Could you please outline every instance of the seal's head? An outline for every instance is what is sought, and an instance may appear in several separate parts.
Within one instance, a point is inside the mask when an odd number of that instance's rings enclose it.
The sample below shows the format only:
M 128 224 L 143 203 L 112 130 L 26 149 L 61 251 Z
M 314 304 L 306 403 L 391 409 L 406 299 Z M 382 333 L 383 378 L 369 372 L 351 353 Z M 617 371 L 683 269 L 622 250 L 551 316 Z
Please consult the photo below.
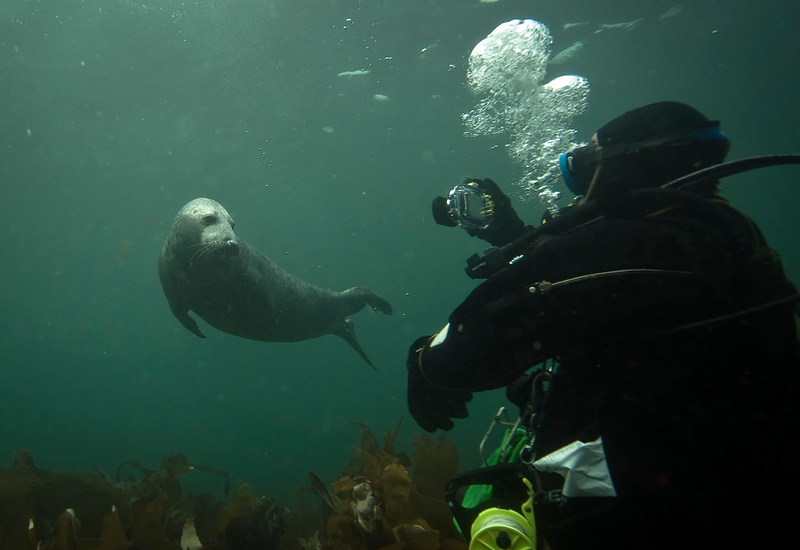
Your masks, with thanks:
M 225 208 L 216 201 L 206 198 L 197 198 L 186 204 L 178 213 L 173 224 L 172 234 L 179 241 L 172 244 L 179 249 L 178 253 L 191 265 L 200 261 L 210 253 L 219 251 L 225 255 L 231 256 L 239 254 L 239 246 L 234 230 L 234 221 Z

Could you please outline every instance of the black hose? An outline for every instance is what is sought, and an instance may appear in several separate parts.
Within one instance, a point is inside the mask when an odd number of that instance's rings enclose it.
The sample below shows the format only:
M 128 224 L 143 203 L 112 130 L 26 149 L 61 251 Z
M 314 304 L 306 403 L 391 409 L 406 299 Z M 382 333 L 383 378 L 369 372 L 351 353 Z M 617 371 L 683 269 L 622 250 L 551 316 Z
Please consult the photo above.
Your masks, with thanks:
M 794 164 L 800 164 L 800 154 L 779 154 L 745 158 L 718 164 L 686 175 L 666 183 L 659 187 L 634 189 L 623 200 L 627 201 L 639 199 L 658 201 L 665 198 L 676 199 L 682 204 L 691 208 L 696 212 L 703 211 L 717 218 L 722 213 L 720 206 L 709 202 L 707 197 L 696 194 L 685 188 L 710 179 L 718 179 L 756 169 L 772 166 Z M 471 278 L 487 278 L 508 265 L 510 260 L 526 251 L 534 241 L 542 237 L 562 234 L 604 219 L 609 205 L 607 201 L 594 201 L 570 209 L 560 216 L 538 227 L 531 229 L 515 240 L 499 249 L 495 248 L 483 256 L 475 255 L 468 260 L 467 273 Z
M 693 185 L 709 179 L 718 179 L 760 168 L 772 166 L 792 164 L 800 164 L 800 154 L 778 154 L 762 156 L 751 157 L 727 162 L 708 167 L 686 175 L 661 185 L 661 189 L 672 188 L 680 188 Z

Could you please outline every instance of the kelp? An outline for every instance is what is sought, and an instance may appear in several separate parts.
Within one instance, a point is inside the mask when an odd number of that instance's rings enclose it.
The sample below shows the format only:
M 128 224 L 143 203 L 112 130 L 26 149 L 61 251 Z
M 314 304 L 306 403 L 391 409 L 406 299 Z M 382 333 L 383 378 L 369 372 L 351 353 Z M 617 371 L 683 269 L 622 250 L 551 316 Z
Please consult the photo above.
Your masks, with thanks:
M 59 528 L 66 530 L 66 518 L 60 518 L 69 509 L 79 518 L 83 518 L 81 525 L 86 532 L 100 533 L 103 517 L 111 509 L 114 502 L 122 497 L 120 491 L 104 478 L 92 473 L 79 473 L 57 474 L 38 468 L 31 457 L 23 451 L 16 451 L 11 468 L 0 470 L 0 548 L 28 548 L 30 540 L 43 541 Z
M 363 475 L 380 475 L 380 470 L 388 464 L 396 461 L 406 466 L 410 465 L 411 461 L 405 453 L 398 453 L 395 448 L 395 442 L 402 424 L 402 417 L 393 431 L 387 430 L 383 437 L 384 447 L 380 446 L 377 439 L 369 427 L 362 423 L 355 422 L 351 423 L 362 430 L 361 446 L 351 448 L 356 456 L 348 464 L 347 472 L 350 476 Z
M 409 517 L 409 500 L 412 484 L 411 480 L 406 469 L 401 465 L 397 463 L 386 465 L 381 476 L 381 485 L 383 489 L 384 515 L 391 525 L 399 525 L 410 519 Z
M 198 464 L 189 464 L 184 454 L 179 453 L 164 456 L 158 469 L 153 470 L 146 468 L 134 460 L 125 461 L 118 466 L 115 473 L 115 479 L 118 484 L 122 481 L 121 476 L 121 471 L 123 467 L 127 466 L 137 470 L 145 476 L 137 485 L 144 489 L 155 486 L 168 493 L 170 501 L 175 501 L 180 499 L 182 491 L 178 479 L 183 475 L 194 470 L 201 471 L 224 478 L 224 495 L 228 495 L 230 491 L 230 476 L 227 471 L 212 468 Z M 136 481 L 129 477 L 127 481 Z
M 124 462 L 117 468 L 115 485 L 98 473 L 55 473 L 38 468 L 31 457 L 22 451 L 18 451 L 10 468 L 0 470 L 0 548 L 17 550 L 177 550 L 202 548 L 228 550 L 250 550 L 279 547 L 282 535 L 287 531 L 288 511 L 269 497 L 256 495 L 246 486 L 240 486 L 229 500 L 219 501 L 210 495 L 184 495 L 178 478 L 190 471 L 197 470 L 224 477 L 226 496 L 230 490 L 230 477 L 226 471 L 189 463 L 184 455 L 168 455 L 157 468 L 151 470 L 132 460 Z M 122 478 L 121 469 L 128 466 L 142 474 L 142 479 Z M 296 543 L 285 548 L 300 548 Z
M 341 477 L 326 487 L 314 472 L 309 472 L 314 491 L 323 500 L 323 527 L 320 540 L 325 550 L 453 550 L 467 548 L 454 528 L 452 515 L 444 497 L 444 485 L 455 472 L 458 464 L 458 454 L 455 445 L 443 434 L 437 443 L 426 434 L 412 438 L 414 453 L 412 460 L 396 449 L 396 440 L 401 424 L 384 435 L 382 447 L 368 426 L 358 423 L 358 427 L 362 430 L 361 446 L 352 448 L 355 455 Z
M 361 431 L 360 445 L 351 447 L 354 456 L 338 479 L 328 484 L 310 471 L 310 486 L 297 489 L 299 509 L 290 511 L 271 498 L 257 494 L 246 484 L 232 490 L 229 472 L 189 462 L 184 454 L 166 455 L 157 467 L 148 467 L 134 460 L 123 461 L 116 469 L 113 481 L 98 471 L 87 473 L 55 473 L 38 468 L 29 454 L 17 450 L 11 468 L 0 468 L 0 550 L 25 550 L 267 550 L 463 550 L 467 547 L 454 527 L 450 510 L 444 499 L 444 486 L 458 466 L 458 450 L 444 434 L 437 441 L 426 435 L 412 437 L 413 457 L 397 449 L 397 439 L 403 420 L 378 439 L 366 424 L 354 423 Z M 224 478 L 223 501 L 209 494 L 184 494 L 180 479 L 195 470 Z M 322 500 L 322 521 L 305 507 L 302 496 L 311 492 Z
M 454 443 L 443 434 L 437 443 L 427 434 L 412 437 L 413 454 L 412 461 L 415 470 L 414 480 L 416 491 L 420 494 L 428 496 L 438 500 L 444 501 L 444 491 L 447 483 L 457 471 L 458 463 L 458 451 Z

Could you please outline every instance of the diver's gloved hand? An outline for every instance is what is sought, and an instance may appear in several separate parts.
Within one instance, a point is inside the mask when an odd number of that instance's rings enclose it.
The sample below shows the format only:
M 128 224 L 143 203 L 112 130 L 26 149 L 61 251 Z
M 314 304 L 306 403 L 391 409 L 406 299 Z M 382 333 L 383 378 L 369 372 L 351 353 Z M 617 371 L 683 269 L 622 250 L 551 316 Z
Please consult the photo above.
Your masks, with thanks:
M 467 182 L 475 182 L 485 192 L 491 196 L 494 206 L 491 221 L 486 229 L 464 228 L 468 233 L 488 242 L 494 246 L 501 247 L 521 236 L 525 229 L 525 225 L 512 206 L 509 197 L 505 195 L 496 183 L 490 179 L 479 180 L 475 179 L 468 179 Z
M 408 384 L 407 397 L 409 410 L 412 416 L 420 427 L 429 432 L 433 432 L 437 429 L 450 430 L 455 426 L 450 418 L 465 418 L 469 415 L 465 404 L 472 399 L 472 393 L 461 391 L 448 391 L 435 386 L 426 379 L 420 369 L 419 360 L 420 352 L 431 337 L 427 336 L 416 340 L 410 349 L 407 363 L 408 373 Z

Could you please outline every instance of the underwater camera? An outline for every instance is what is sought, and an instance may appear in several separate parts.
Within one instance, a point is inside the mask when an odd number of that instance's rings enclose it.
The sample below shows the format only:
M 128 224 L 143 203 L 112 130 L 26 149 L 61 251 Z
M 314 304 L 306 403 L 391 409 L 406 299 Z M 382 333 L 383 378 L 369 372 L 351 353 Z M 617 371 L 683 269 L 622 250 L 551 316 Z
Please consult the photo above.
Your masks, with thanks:
M 434 220 L 439 224 L 451 227 L 458 225 L 466 229 L 482 230 L 489 226 L 494 210 L 494 204 L 491 196 L 479 187 L 476 182 L 467 182 L 457 185 L 450 191 L 447 198 L 437 196 L 433 201 L 432 208 Z

